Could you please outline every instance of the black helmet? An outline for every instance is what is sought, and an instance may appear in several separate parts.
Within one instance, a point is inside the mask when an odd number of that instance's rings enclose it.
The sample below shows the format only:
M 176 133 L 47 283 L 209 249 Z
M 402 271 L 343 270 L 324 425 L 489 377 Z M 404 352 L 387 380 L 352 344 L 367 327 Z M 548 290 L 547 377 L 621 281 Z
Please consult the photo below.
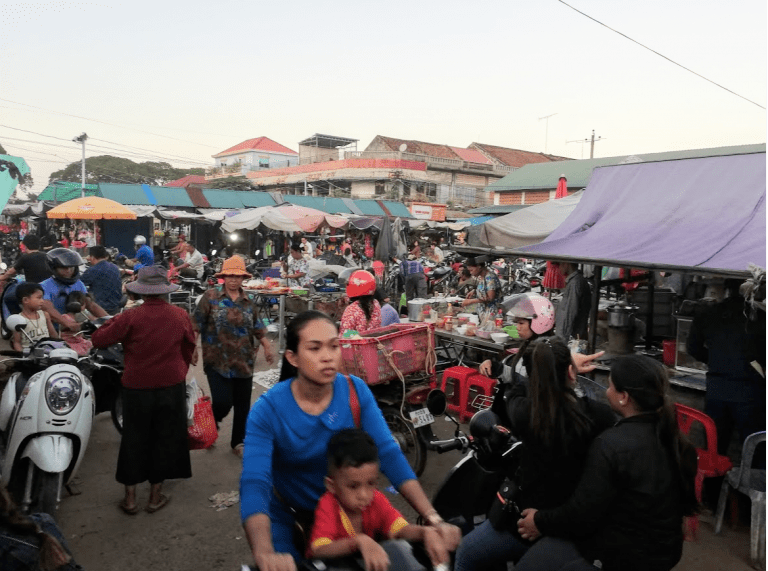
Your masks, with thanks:
M 84 262 L 78 253 L 66 248 L 61 247 L 52 249 L 46 254 L 48 266 L 52 273 L 55 279 L 68 285 L 74 284 L 79 279 L 79 266 L 84 264 Z M 57 268 L 63 268 L 66 267 L 75 267 L 74 275 L 70 278 L 62 278 L 56 271 Z

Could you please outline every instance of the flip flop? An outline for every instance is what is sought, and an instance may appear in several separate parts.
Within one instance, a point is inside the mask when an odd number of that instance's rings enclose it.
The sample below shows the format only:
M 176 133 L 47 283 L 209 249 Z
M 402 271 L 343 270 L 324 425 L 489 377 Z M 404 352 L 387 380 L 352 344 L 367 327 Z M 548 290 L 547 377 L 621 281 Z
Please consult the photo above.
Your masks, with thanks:
M 118 506 L 125 514 L 130 515 L 136 515 L 140 510 L 139 504 L 135 504 L 130 508 L 123 499 L 118 505 Z
M 165 496 L 167 495 L 160 493 L 160 501 L 156 504 L 147 504 L 145 511 L 151 514 L 156 512 L 166 506 L 170 500 L 170 496 Z

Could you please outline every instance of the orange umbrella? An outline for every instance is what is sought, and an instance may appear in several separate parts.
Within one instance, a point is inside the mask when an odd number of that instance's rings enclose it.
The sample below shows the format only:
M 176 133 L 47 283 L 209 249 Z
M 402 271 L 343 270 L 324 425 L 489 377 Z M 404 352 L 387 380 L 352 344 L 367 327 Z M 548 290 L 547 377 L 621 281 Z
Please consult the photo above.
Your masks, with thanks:
M 95 196 L 74 199 L 61 204 L 47 212 L 47 218 L 66 219 L 136 219 L 137 217 L 135 213 L 127 207 L 115 201 Z

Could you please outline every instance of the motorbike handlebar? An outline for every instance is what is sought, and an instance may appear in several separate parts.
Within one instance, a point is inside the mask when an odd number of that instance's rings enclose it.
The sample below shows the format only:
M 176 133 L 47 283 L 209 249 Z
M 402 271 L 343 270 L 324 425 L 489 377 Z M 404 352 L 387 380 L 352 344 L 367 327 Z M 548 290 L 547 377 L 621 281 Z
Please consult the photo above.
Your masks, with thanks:
M 437 452 L 438 453 L 443 453 L 454 450 L 463 450 L 469 446 L 469 438 L 465 436 L 459 436 L 453 439 L 442 441 L 433 441 L 427 444 L 428 448 Z

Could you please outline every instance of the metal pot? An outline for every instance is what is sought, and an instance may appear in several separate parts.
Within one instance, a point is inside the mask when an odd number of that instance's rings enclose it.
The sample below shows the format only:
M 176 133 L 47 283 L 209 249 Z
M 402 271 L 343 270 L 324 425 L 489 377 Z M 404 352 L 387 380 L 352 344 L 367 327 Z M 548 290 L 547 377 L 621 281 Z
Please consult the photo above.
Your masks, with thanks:
M 421 315 L 426 305 L 431 307 L 432 303 L 431 300 L 423 299 L 415 299 L 407 301 L 408 315 L 409 320 L 413 322 L 420 321 Z
M 609 327 L 624 328 L 628 328 L 634 326 L 634 314 L 638 311 L 638 306 L 630 306 L 623 302 L 619 302 L 619 303 L 607 309 L 608 317 L 608 323 Z

